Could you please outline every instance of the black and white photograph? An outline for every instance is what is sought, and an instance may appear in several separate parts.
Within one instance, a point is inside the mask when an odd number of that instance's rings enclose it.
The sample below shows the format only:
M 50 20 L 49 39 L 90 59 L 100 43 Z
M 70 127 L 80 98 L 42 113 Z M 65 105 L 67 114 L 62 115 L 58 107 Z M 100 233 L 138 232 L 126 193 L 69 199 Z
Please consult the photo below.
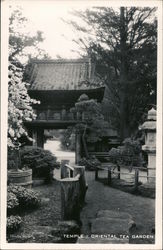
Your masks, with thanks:
M 3 81 L 1 81 L 1 133 L 1 249 L 124 249 L 162 249 L 162 213 L 161 209 L 162 199 L 162 66 L 162 1 L 99 1 L 16 0 L 2 1 L 2 33 L 1 37 L 2 51 L 1 60 Z

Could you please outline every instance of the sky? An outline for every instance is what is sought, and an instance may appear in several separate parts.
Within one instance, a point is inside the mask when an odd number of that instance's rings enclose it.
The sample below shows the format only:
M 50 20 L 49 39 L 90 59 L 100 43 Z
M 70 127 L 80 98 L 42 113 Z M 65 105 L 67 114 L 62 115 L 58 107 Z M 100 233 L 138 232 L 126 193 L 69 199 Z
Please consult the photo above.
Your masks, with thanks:
M 75 16 L 73 16 L 71 12 L 74 10 L 84 11 L 86 8 L 90 8 L 93 6 L 108 6 L 113 7 L 116 9 L 121 5 L 122 1 L 104 1 L 100 0 L 96 1 L 92 0 L 56 0 L 8 0 L 13 9 L 17 7 L 17 6 L 21 6 L 23 15 L 28 18 L 29 21 L 25 31 L 31 33 L 36 34 L 38 30 L 42 31 L 45 39 L 41 44 L 40 42 L 40 47 L 48 53 L 51 58 L 56 58 L 57 55 L 63 58 L 75 58 L 80 57 L 79 53 L 80 48 L 77 44 L 73 42 L 73 38 L 75 41 L 79 37 L 79 33 L 70 25 L 63 21 L 63 19 L 69 21 L 76 20 Z M 148 2 L 148 6 L 150 6 L 150 2 Z M 124 3 L 127 5 L 127 2 Z
M 63 21 L 63 19 L 68 21 L 75 19 L 75 18 L 70 12 L 75 9 L 82 10 L 86 9 L 85 5 L 83 6 L 78 0 L 78 4 L 69 4 L 62 1 L 39 1 L 41 0 L 33 1 L 29 1 L 31 0 L 26 1 L 12 0 L 11 4 L 13 10 L 17 6 L 21 6 L 22 10 L 23 16 L 27 17 L 29 21 L 25 31 L 34 34 L 38 30 L 42 31 L 45 39 L 39 46 L 46 51 L 52 58 L 56 58 L 57 54 L 63 58 L 75 58 L 79 57 L 79 52 L 74 52 L 71 50 L 79 50 L 79 48 L 72 40 L 77 38 L 78 34 L 72 26 Z

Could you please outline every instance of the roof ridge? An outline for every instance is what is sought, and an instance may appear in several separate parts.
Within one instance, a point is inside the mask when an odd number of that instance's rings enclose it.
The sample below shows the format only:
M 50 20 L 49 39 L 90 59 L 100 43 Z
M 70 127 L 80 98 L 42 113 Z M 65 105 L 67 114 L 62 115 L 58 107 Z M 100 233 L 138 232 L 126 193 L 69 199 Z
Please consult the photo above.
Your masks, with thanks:
M 30 59 L 30 62 L 33 63 L 47 63 L 45 64 L 50 63 L 48 64 L 53 63 L 73 63 L 88 62 L 89 64 L 90 58 L 86 57 L 88 58 L 84 58 L 68 59 Z

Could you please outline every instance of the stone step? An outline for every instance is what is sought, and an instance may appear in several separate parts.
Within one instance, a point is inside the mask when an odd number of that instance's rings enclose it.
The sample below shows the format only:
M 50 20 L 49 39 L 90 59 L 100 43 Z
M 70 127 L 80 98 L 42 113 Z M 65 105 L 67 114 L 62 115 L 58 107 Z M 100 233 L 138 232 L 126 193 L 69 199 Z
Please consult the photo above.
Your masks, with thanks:
M 90 237 L 78 239 L 78 243 L 83 243 L 81 242 L 88 243 L 101 243 L 106 244 L 104 243 L 113 244 L 124 244 L 129 243 L 129 229 L 136 225 L 133 220 L 131 215 L 127 213 L 118 211 L 108 210 L 99 210 L 97 213 L 96 218 L 91 221 L 91 233 Z
M 133 220 L 132 216 L 128 213 L 119 211 L 107 210 L 99 210 L 96 216 L 97 218 L 104 217 L 107 219 L 122 219 L 127 220 L 129 228 L 130 229 L 131 227 L 135 227 L 136 225 L 136 224 Z
M 120 235 L 127 235 L 129 232 L 130 225 L 129 224 L 129 219 L 111 218 L 103 217 L 99 217 L 101 218 L 97 218 L 92 221 L 91 232 L 93 234 L 97 234 L 101 235 L 106 234 L 113 234 L 117 236 Z

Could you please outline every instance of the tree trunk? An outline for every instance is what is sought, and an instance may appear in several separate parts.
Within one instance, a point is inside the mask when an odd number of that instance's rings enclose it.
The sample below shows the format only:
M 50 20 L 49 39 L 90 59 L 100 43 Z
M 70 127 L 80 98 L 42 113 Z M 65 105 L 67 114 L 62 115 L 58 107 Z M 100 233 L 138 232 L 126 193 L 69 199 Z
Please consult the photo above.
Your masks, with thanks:
M 82 141 L 85 153 L 86 158 L 89 158 L 89 155 L 87 146 L 85 138 L 87 126 L 86 124 L 84 130 L 82 137 Z
M 120 11 L 120 53 L 121 57 L 120 78 L 120 138 L 122 142 L 126 136 L 127 138 L 130 134 L 129 127 L 127 116 L 127 85 L 128 71 L 127 52 L 127 32 L 125 20 L 125 8 L 121 6 Z

